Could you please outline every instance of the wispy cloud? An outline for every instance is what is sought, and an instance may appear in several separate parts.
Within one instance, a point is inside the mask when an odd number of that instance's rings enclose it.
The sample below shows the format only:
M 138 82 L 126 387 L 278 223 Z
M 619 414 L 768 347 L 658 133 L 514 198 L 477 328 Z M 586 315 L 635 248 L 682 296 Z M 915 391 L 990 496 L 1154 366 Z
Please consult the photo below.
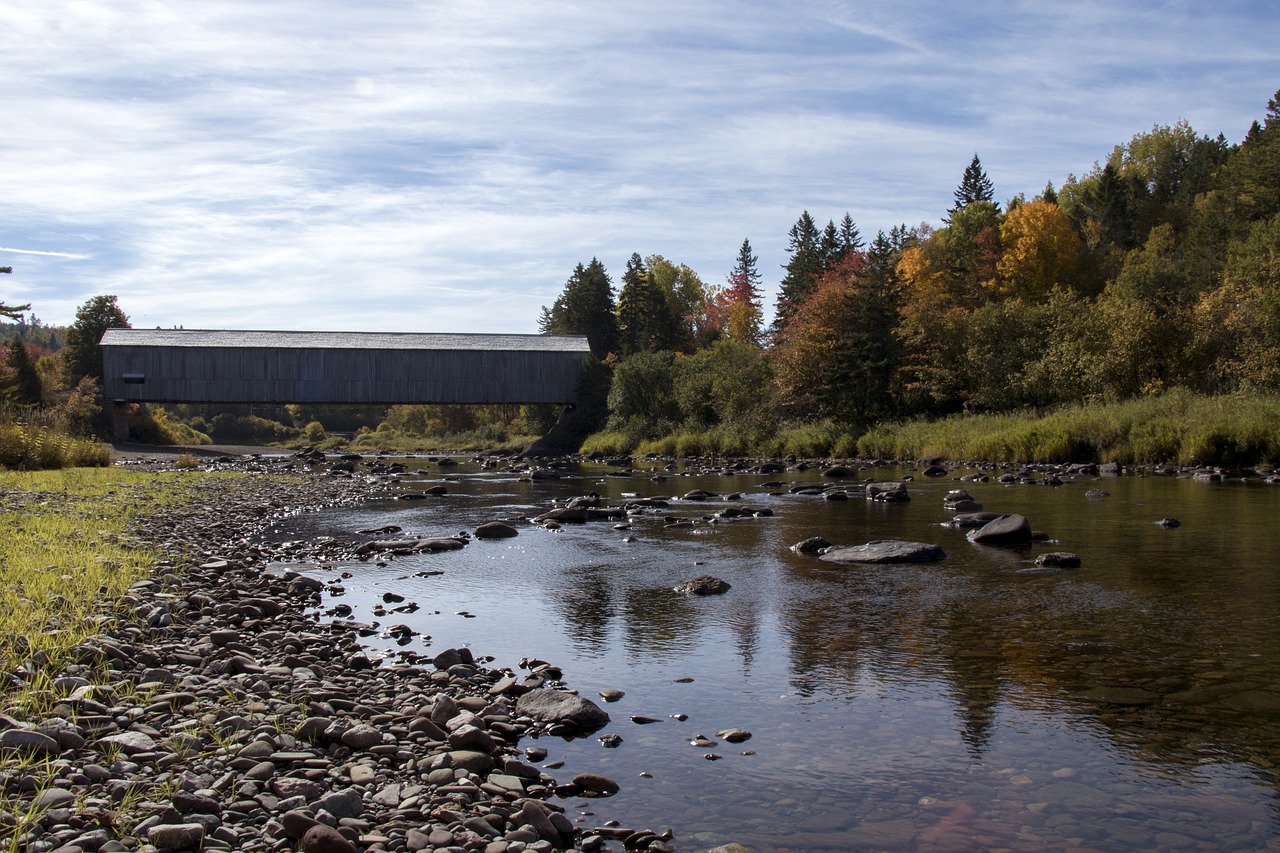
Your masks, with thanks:
M 62 258 L 73 260 L 86 260 L 91 259 L 89 255 L 60 252 L 21 249 L 9 247 L 0 247 L 0 253 Z
M 88 295 L 112 292 L 139 325 L 237 327 L 534 331 L 539 306 L 552 302 L 575 264 L 597 255 L 617 276 L 633 250 L 686 262 L 710 282 L 724 279 L 743 237 L 751 238 L 768 278 L 785 262 L 786 232 L 803 208 L 822 221 L 850 212 L 865 232 L 942 216 L 962 169 L 976 150 L 1004 198 L 1085 170 L 1135 133 L 1186 117 L 1198 131 L 1239 139 L 1276 87 L 1280 14 L 1267 2 L 1105 4 L 1097 0 L 1032 4 L 914 0 L 889 6 L 852 0 L 660 2 L 622 8 L 590 2 L 466 3 L 211 0 L 197 4 L 143 0 L 11 0 L 0 8 L 3 133 L 0 137 L 0 235 L 26 259 L 0 285 L 53 321 L 65 322 Z

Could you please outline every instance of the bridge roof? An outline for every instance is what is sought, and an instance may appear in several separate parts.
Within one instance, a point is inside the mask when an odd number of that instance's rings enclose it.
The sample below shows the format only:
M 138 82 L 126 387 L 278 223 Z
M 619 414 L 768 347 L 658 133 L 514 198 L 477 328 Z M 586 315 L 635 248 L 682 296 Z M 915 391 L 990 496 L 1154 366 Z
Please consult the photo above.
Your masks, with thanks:
M 590 350 L 586 336 L 507 334 L 406 333 L 218 330 L 130 329 L 108 329 L 101 340 L 103 346 L 312 349 L 559 352 L 586 353 Z

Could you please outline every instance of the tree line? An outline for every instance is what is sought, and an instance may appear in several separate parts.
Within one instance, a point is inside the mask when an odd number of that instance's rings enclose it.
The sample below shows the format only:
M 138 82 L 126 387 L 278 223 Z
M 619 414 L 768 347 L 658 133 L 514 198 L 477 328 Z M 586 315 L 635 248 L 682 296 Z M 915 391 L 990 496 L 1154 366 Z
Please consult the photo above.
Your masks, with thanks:
M 772 319 L 764 323 L 757 258 L 746 239 L 723 285 L 707 285 L 689 268 L 659 256 L 631 255 L 618 289 L 598 259 L 576 267 L 553 305 L 541 309 L 540 332 L 587 335 L 593 354 L 611 373 L 607 426 L 637 440 L 677 431 L 736 427 L 759 431 L 787 424 L 830 420 L 857 432 L 878 421 L 966 412 L 992 413 L 1138 398 L 1180 389 L 1207 396 L 1280 392 L 1280 96 L 1279 91 L 1239 144 L 1199 134 L 1184 120 L 1137 134 L 1082 176 L 1070 176 L 1031 199 L 1019 195 L 1001 204 L 977 154 L 964 171 L 940 225 L 898 226 L 865 241 L 849 213 L 822 226 L 805 210 L 788 233 L 788 254 Z

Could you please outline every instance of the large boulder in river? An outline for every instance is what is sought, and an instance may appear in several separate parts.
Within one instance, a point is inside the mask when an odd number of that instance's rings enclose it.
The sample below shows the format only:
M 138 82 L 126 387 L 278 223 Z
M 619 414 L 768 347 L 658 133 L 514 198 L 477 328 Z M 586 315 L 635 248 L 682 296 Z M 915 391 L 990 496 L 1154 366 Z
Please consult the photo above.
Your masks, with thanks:
M 865 489 L 866 499 L 884 502 L 904 502 L 910 499 L 905 482 L 895 481 L 868 484 Z
M 933 562 L 945 559 L 945 552 L 937 545 L 899 540 L 876 540 L 863 545 L 834 547 L 827 550 L 820 556 L 822 560 L 841 563 L 871 564 L 920 563 Z
M 521 696 L 516 702 L 516 712 L 540 722 L 571 726 L 585 732 L 595 731 L 611 721 L 610 715 L 589 699 L 562 691 L 549 689 L 535 689 Z
M 1011 514 L 991 521 L 982 527 L 970 531 L 967 537 L 970 541 L 981 544 L 1000 546 L 1026 546 L 1032 544 L 1033 536 L 1030 523 L 1023 515 Z

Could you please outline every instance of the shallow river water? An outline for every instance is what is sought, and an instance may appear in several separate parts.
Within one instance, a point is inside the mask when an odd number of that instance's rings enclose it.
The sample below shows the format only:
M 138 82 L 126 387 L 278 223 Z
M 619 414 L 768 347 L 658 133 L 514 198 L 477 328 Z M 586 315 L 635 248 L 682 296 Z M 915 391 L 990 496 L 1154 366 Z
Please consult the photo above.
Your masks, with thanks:
M 822 482 L 818 470 L 768 475 L 689 476 L 640 461 L 642 476 L 622 477 L 603 465 L 570 469 L 560 480 L 524 482 L 464 460 L 455 469 L 410 459 L 406 490 L 444 481 L 450 494 L 424 501 L 382 501 L 303 516 L 272 534 L 278 539 L 307 539 L 394 524 L 415 535 L 449 535 L 491 520 L 534 515 L 576 495 L 672 497 L 700 488 L 742 500 L 679 501 L 634 517 L 627 532 L 604 521 L 552 531 L 526 524 L 514 540 L 474 541 L 461 551 L 305 569 L 329 581 L 348 571 L 342 598 L 361 622 L 405 623 L 424 635 L 410 649 L 431 652 L 462 644 L 512 670 L 526 656 L 561 665 L 568 685 L 593 698 L 604 687 L 625 690 L 624 699 L 604 706 L 614 721 L 593 737 L 571 741 L 542 737 L 561 781 L 588 770 L 612 777 L 623 789 L 609 800 L 564 800 L 569 815 L 589 827 L 613 819 L 627 826 L 673 830 L 679 850 L 696 851 L 735 840 L 754 851 L 1280 850 L 1276 768 L 1280 763 L 1280 575 L 1275 557 L 1280 486 L 1238 481 L 1207 483 L 1172 477 L 1081 478 L 1056 486 L 930 479 L 907 469 L 862 470 L 857 479 L 909 478 L 910 503 L 890 504 L 784 494 L 796 482 Z M 988 510 L 1023 513 L 1053 540 L 1022 551 L 975 546 L 944 523 L 943 495 L 962 486 Z M 839 545 L 901 538 L 939 544 L 949 557 L 929 565 L 850 567 L 792 553 L 788 546 L 818 534 Z M 663 516 L 697 519 L 742 504 L 772 510 L 773 516 L 667 529 Z M 714 574 L 733 585 L 723 596 L 680 598 L 670 588 L 697 574 Z M 1050 549 L 1080 554 L 1082 567 L 1057 573 L 1035 572 L 1033 557 Z M 386 590 L 421 605 L 415 613 L 373 614 Z M 752 739 L 733 745 L 715 736 L 728 727 L 747 729 Z M 623 737 L 616 749 L 597 742 L 602 733 Z M 375 638 L 373 647 L 394 656 L 396 644 Z M 699 733 L 718 743 L 708 748 L 689 744 Z M 1174 529 L 1153 523 L 1168 515 L 1183 522 Z M 638 726 L 633 714 L 662 720 Z

